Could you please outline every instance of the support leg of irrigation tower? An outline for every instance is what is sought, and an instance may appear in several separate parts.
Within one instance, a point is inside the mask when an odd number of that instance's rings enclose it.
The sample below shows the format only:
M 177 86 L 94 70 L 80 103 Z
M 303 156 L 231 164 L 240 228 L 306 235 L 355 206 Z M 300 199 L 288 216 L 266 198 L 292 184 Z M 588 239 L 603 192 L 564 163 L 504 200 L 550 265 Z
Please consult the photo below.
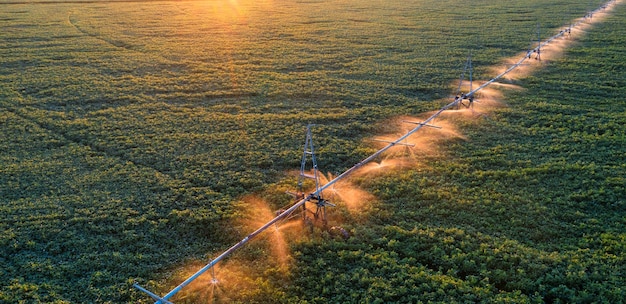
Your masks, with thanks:
M 310 202 L 314 204 L 316 209 L 313 213 L 314 220 L 321 220 L 325 227 L 327 223 L 326 212 L 325 208 L 327 205 L 331 206 L 335 206 L 323 198 L 319 176 L 319 171 L 315 154 L 315 149 L 313 143 L 311 129 L 313 125 L 309 124 L 307 128 L 306 136 L 303 154 L 301 162 L 301 168 L 298 181 L 298 188 L 299 193 L 304 193 L 304 179 L 313 179 L 315 184 L 315 192 L 308 196 L 310 198 L 303 204 L 303 216 L 306 222 L 308 210 L 306 202 Z M 309 168 L 312 172 L 307 174 Z M 310 158 L 310 166 L 312 167 L 308 167 L 309 160 Z
M 456 109 L 459 109 L 462 104 L 465 108 L 470 108 L 474 100 L 473 81 L 473 76 L 472 63 L 471 52 L 470 52 L 467 59 L 464 69 L 461 75 L 457 91 L 455 98 L 456 105 Z M 461 90 L 463 85 L 465 74 L 468 70 L 469 68 L 469 93 L 463 93 Z M 464 103 L 464 100 L 468 100 L 467 104 Z

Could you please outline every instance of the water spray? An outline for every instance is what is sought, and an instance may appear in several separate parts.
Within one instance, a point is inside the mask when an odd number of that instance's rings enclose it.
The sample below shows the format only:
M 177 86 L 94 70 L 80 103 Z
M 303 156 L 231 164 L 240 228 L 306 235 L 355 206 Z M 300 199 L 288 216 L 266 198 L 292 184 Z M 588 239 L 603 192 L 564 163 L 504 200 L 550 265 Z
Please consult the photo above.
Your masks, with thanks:
M 500 74 L 476 88 L 472 89 L 461 97 L 457 95 L 452 102 L 448 103 L 428 118 L 421 122 L 403 121 L 416 126 L 394 141 L 385 141 L 387 145 L 323 185 L 319 181 L 319 171 L 317 165 L 311 133 L 312 125 L 308 125 L 298 184 L 299 192 L 295 194 L 296 201 L 291 207 L 280 212 L 271 220 L 222 253 L 165 295 L 161 297 L 136 283 L 132 285 L 154 299 L 156 304 L 172 303 L 168 300 L 208 270 L 212 270 L 213 277 L 210 282 L 214 286 L 218 283 L 214 271 L 214 266 L 228 256 L 265 230 L 283 220 L 289 219 L 294 214 L 301 209 L 305 222 L 308 218 L 306 212 L 313 212 L 313 219 L 320 219 L 326 226 L 326 206 L 336 206 L 322 198 L 322 192 L 335 184 L 366 164 L 376 159 L 390 148 L 408 145 L 404 141 L 423 127 L 442 128 L 430 123 L 445 111 L 459 105 L 464 98 L 473 98 L 475 93 L 498 80 L 523 64 L 533 53 L 537 53 L 537 59 L 540 59 L 540 49 L 556 39 L 570 33 L 572 28 L 592 17 L 594 13 L 603 10 L 617 0 L 610 0 L 598 9 L 589 13 L 581 20 L 569 26 L 566 30 L 562 30 L 542 43 L 539 36 L 539 44 L 533 49 L 528 51 L 526 56 Z M 311 178 L 315 180 L 315 191 L 305 196 L 303 190 L 304 178 Z M 313 175 L 307 174 L 305 170 L 309 157 L 311 157 Z M 462 83 L 466 69 L 470 68 L 470 87 L 471 85 L 471 53 L 461 78 Z M 346 231 L 338 227 L 331 227 L 328 232 L 335 231 L 345 235 Z M 311 203 L 315 205 L 316 211 L 307 210 L 306 203 Z

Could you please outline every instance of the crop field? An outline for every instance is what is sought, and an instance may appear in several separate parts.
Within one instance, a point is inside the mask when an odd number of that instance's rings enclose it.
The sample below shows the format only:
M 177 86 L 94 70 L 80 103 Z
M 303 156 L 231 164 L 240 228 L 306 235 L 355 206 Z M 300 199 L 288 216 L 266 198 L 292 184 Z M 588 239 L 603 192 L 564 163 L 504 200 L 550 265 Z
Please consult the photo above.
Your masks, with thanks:
M 471 52 L 474 79 L 489 80 L 508 58 L 515 58 L 535 45 L 538 35 L 545 39 L 602 4 L 601 0 L 454 1 L 450 0 L 348 0 L 56 1 L 0 0 L 0 303 L 151 303 L 151 299 L 131 286 L 135 281 L 162 296 L 214 257 L 265 223 L 292 200 L 284 191 L 295 190 L 307 125 L 312 122 L 318 165 L 328 177 L 335 176 L 378 150 L 373 138 L 395 134 L 398 117 L 421 117 L 451 101 L 467 58 Z M 402 159 L 381 159 L 336 189 L 329 220 L 351 232 L 348 240 L 335 238 L 324 230 L 293 221 L 260 236 L 171 299 L 177 303 L 449 303 L 472 302 L 519 303 L 623 303 L 626 295 L 626 7 L 620 0 L 610 13 L 571 40 L 563 55 L 532 63 L 540 67 L 528 76 L 507 80 L 494 107 L 478 102 L 476 110 L 453 113 L 440 121 L 443 131 L 430 130 Z

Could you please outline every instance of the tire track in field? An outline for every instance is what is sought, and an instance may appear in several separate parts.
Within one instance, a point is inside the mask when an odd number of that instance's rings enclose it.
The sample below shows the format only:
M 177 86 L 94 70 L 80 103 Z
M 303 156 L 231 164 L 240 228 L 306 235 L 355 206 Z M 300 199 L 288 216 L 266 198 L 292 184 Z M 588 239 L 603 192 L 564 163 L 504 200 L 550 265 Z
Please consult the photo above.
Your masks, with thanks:
M 76 19 L 72 17 L 74 16 L 74 12 L 70 11 L 68 14 L 67 21 L 69 25 L 75 28 L 78 32 L 90 37 L 94 38 L 114 47 L 141 54 L 160 58 L 170 63 L 182 64 L 186 64 L 188 60 L 184 62 L 182 60 L 166 57 L 160 54 L 143 51 L 134 47 L 132 45 L 121 40 L 110 39 L 87 30 L 78 25 Z M 133 1 L 112 1 L 109 3 L 122 2 L 135 2 Z M 149 1 L 135 1 L 138 2 L 151 2 Z M 198 63 L 200 62 L 195 62 L 191 61 L 194 63 Z M 93 2 L 96 3 L 101 3 L 99 2 Z
M 47 131 L 52 135 L 58 136 L 61 139 L 66 143 L 73 143 L 83 147 L 89 148 L 90 150 L 106 157 L 116 159 L 121 163 L 129 162 L 134 166 L 142 168 L 146 168 L 154 171 L 163 176 L 166 176 L 168 180 L 176 181 L 180 181 L 186 184 L 196 186 L 192 181 L 179 178 L 174 175 L 175 174 L 165 172 L 153 166 L 139 162 L 127 157 L 122 153 L 111 153 L 105 149 L 100 147 L 85 140 L 68 135 L 68 133 L 60 128 L 39 120 L 28 115 L 27 109 L 23 107 L 20 107 L 10 101 L 0 100 L 0 106 L 18 117 L 34 124 L 43 130 Z M 17 98 L 24 100 L 25 98 L 20 92 L 12 88 L 8 88 L 9 91 L 14 93 Z
M 120 41 L 112 39 L 108 39 L 94 33 L 92 33 L 84 29 L 77 24 L 73 17 L 74 13 L 72 10 L 68 14 L 68 23 L 72 26 L 79 32 L 85 35 L 96 39 L 105 42 L 105 43 L 115 47 L 124 49 L 129 51 L 136 52 L 144 54 L 148 54 L 148 53 L 137 50 L 133 48 L 130 44 Z M 152 53 L 148 55 L 153 55 Z

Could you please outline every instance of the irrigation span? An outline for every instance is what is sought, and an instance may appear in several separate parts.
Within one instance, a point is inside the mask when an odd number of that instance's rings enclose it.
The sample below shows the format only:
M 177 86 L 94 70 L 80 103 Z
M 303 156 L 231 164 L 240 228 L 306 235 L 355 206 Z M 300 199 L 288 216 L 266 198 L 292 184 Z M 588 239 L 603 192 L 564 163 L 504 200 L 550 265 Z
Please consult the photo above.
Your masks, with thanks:
M 147 294 L 154 299 L 156 304 L 171 303 L 169 300 L 182 289 L 208 270 L 212 269 L 215 265 L 267 229 L 280 221 L 288 218 L 308 202 L 316 204 L 322 208 L 326 202 L 320 198 L 323 191 L 348 176 L 356 170 L 373 160 L 392 147 L 399 145 L 405 145 L 403 141 L 424 127 L 435 127 L 430 123 L 445 111 L 458 106 L 465 100 L 472 102 L 476 93 L 523 65 L 525 61 L 530 60 L 534 54 L 535 58 L 540 61 L 541 49 L 556 39 L 570 34 L 572 29 L 577 27 L 582 23 L 592 18 L 594 14 L 598 13 L 606 9 L 611 5 L 617 2 L 617 0 L 610 0 L 595 10 L 588 13 L 576 22 L 565 28 L 555 35 L 547 39 L 543 42 L 539 40 L 537 46 L 526 53 L 525 56 L 498 75 L 467 93 L 456 96 L 453 101 L 447 104 L 425 120 L 421 122 L 412 122 L 416 126 L 405 134 L 393 141 L 389 141 L 387 145 L 323 185 L 317 186 L 315 191 L 305 196 L 300 196 L 298 201 L 271 220 L 216 257 L 203 267 L 165 295 L 161 297 L 136 283 L 132 285 L 138 289 Z M 307 132 L 307 143 L 305 143 L 305 155 L 310 154 L 314 157 L 311 143 L 311 150 L 307 150 L 307 146 L 310 132 Z M 471 70 L 471 58 L 469 58 L 468 63 Z M 315 164 L 313 170 L 317 170 Z

